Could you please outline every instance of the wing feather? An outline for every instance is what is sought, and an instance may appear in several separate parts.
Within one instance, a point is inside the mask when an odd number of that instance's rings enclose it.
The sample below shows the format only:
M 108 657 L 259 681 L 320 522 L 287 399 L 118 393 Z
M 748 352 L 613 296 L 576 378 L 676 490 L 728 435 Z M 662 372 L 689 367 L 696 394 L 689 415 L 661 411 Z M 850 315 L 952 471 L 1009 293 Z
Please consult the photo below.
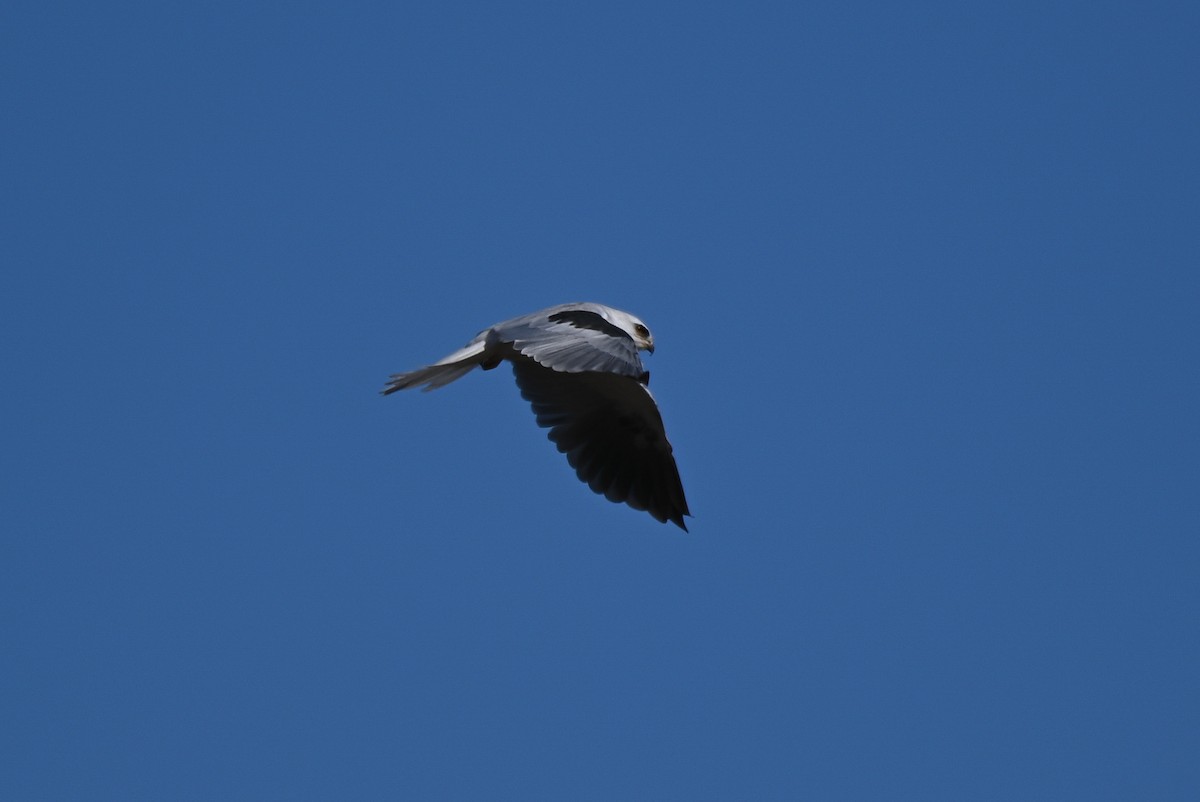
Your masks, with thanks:
M 530 402 L 539 426 L 550 429 L 548 436 L 565 455 L 580 479 L 599 495 L 649 513 L 660 522 L 670 521 L 687 531 L 683 516 L 690 515 L 670 443 L 666 436 L 661 416 L 649 391 L 635 379 L 628 376 L 594 372 L 566 373 L 546 368 L 531 358 L 513 358 L 514 375 L 523 397 Z
M 635 343 L 629 335 L 591 309 L 592 304 L 570 304 L 555 307 L 498 324 L 492 328 L 492 334 L 498 341 L 510 344 L 514 350 L 551 369 L 569 373 L 593 371 L 613 373 L 640 379 L 645 372 Z

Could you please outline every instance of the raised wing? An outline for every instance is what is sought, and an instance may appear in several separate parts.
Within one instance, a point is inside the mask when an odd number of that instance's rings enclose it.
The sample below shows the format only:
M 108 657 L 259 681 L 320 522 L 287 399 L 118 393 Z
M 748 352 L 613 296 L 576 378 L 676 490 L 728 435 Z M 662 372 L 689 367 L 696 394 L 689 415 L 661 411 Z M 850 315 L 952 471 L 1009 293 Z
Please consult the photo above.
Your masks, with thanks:
M 645 373 L 635 343 L 626 332 L 604 319 L 600 314 L 587 308 L 589 304 L 577 304 L 553 308 L 498 324 L 492 330 L 492 334 L 498 341 L 511 344 L 514 350 L 555 371 L 574 373 L 589 371 L 613 373 L 644 381 Z
M 659 411 L 650 393 L 642 384 L 626 376 L 609 373 L 565 373 L 549 369 L 529 359 L 514 358 L 513 371 L 523 397 L 530 402 L 539 425 L 550 429 L 548 437 L 567 458 L 581 480 L 613 502 L 623 502 L 638 510 L 645 510 L 661 522 L 670 521 L 687 531 L 683 516 L 690 515 L 670 443 L 667 439 Z

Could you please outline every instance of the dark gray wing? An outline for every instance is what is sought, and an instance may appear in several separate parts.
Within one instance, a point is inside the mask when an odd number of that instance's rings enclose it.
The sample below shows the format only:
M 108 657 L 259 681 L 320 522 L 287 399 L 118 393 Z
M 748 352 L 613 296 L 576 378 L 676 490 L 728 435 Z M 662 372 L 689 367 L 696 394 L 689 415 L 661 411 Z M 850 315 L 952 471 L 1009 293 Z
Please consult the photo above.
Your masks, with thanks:
M 515 351 L 557 371 L 572 373 L 590 371 L 614 373 L 639 379 L 645 373 L 636 345 L 628 334 L 591 309 L 594 304 L 570 304 L 548 309 L 498 324 L 490 332 L 498 341 L 511 344 Z
M 544 367 L 529 359 L 517 358 L 513 360 L 514 375 L 523 397 L 530 402 L 540 427 L 550 428 L 548 436 L 567 457 L 580 479 L 609 500 L 647 511 L 660 522 L 670 521 L 687 531 L 683 516 L 690 514 L 676 465 L 657 406 L 646 387 L 631 377 L 599 372 L 563 373 Z

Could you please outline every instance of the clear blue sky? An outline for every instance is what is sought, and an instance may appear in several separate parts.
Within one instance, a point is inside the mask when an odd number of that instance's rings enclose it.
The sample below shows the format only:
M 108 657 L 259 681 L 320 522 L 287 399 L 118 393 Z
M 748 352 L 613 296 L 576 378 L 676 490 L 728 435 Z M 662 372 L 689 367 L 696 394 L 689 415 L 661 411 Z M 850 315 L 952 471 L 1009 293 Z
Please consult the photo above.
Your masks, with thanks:
M 1195 3 L 292 3 L 37 3 L 9 4 L 1 32 L 0 475 L 0 797 L 7 799 L 1195 799 L 1200 797 L 1200 106 Z M 575 299 L 603 301 L 645 318 L 659 347 L 648 363 L 694 514 L 689 535 L 589 493 L 537 428 L 507 369 L 475 374 L 435 394 L 377 395 L 387 375 L 441 357 L 496 320 Z

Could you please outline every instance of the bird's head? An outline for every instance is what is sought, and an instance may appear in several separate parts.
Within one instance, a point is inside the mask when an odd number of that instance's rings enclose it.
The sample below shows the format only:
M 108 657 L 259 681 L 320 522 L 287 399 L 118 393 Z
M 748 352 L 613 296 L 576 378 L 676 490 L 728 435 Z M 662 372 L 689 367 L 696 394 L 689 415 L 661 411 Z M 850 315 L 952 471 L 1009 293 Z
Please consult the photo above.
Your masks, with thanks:
M 635 316 L 623 311 L 613 309 L 609 307 L 607 316 L 612 323 L 620 328 L 630 336 L 639 350 L 643 350 L 654 353 L 654 342 L 653 337 L 645 323 Z

